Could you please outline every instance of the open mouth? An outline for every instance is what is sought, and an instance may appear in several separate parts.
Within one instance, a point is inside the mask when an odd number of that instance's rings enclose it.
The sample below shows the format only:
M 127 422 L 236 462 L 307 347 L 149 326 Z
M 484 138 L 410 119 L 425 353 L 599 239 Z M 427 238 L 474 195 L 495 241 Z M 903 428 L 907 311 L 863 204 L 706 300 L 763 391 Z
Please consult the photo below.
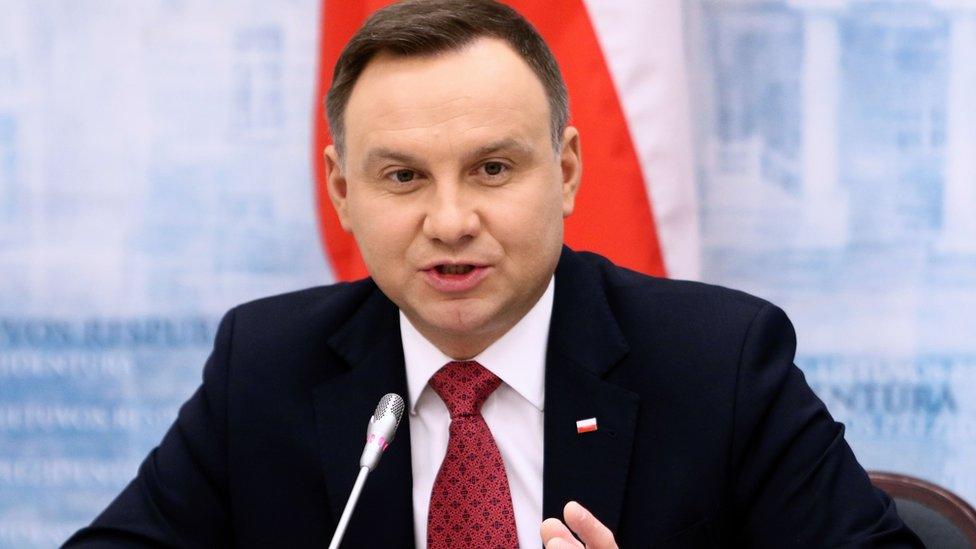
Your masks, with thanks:
M 445 275 L 464 275 L 470 273 L 475 267 L 474 265 L 464 264 L 458 265 L 437 265 L 435 268 L 438 273 Z
M 479 286 L 490 273 L 493 266 L 468 263 L 443 263 L 429 266 L 425 270 L 427 283 L 436 291 L 445 294 L 457 294 L 470 291 Z

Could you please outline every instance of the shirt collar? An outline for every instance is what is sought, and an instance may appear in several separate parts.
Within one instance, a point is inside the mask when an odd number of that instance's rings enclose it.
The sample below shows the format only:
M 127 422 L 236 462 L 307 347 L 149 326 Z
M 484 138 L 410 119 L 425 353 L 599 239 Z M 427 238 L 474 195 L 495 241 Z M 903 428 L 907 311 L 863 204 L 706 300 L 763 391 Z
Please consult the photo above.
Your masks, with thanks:
M 492 372 L 540 411 L 544 409 L 544 391 L 545 360 L 554 296 L 554 276 L 542 296 L 515 326 L 473 359 Z M 400 327 L 408 385 L 410 413 L 415 415 L 417 403 L 431 376 L 453 359 L 447 356 L 420 334 L 401 310 L 399 311 Z

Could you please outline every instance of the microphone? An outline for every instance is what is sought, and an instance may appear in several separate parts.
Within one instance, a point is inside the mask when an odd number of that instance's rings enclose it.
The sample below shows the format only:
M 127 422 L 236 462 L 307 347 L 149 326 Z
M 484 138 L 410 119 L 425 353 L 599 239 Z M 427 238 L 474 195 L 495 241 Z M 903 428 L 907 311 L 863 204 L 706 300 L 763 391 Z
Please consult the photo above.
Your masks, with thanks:
M 388 393 L 382 397 L 367 424 L 366 443 L 360 459 L 360 470 L 330 543 L 329 549 L 338 549 L 356 503 L 369 472 L 375 469 L 382 455 L 393 439 L 405 408 L 404 399 L 395 393 Z
M 360 467 L 374 470 L 382 454 L 393 439 L 405 407 L 404 401 L 398 394 L 390 393 L 383 396 L 379 402 L 373 415 L 368 421 L 367 430 L 367 441 L 360 460 Z

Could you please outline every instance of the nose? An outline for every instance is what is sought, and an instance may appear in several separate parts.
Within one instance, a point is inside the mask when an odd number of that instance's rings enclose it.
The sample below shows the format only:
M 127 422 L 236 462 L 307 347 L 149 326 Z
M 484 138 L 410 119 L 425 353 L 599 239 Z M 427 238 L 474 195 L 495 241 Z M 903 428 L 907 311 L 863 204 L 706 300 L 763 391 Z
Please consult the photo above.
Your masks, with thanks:
M 433 188 L 423 225 L 424 234 L 431 240 L 453 247 L 463 244 L 475 238 L 481 230 L 481 218 L 472 203 L 470 195 L 464 192 L 463 183 L 456 181 L 439 181 Z

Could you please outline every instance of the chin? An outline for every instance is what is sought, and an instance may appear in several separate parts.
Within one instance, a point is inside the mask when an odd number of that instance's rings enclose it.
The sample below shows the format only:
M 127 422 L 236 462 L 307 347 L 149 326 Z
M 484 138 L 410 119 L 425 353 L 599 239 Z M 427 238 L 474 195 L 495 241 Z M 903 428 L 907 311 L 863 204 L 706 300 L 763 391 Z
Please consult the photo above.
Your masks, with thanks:
M 427 317 L 429 324 L 438 330 L 453 335 L 465 335 L 483 332 L 490 315 L 475 304 L 457 304 L 447 304 L 430 313 Z

